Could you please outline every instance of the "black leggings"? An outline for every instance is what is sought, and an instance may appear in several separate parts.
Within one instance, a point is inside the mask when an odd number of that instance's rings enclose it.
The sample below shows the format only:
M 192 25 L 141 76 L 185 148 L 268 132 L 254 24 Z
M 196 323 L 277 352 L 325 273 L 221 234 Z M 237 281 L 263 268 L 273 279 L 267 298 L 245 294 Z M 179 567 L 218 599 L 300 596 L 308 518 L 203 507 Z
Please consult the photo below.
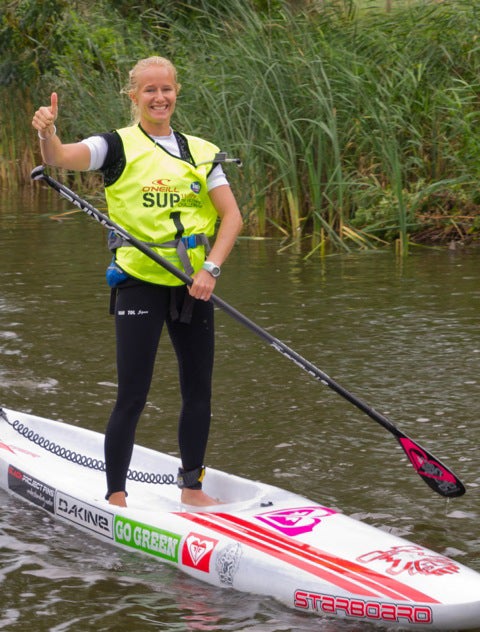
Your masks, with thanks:
M 107 426 L 105 441 L 105 454 L 108 494 L 125 490 L 126 480 L 134 443 L 136 426 L 146 402 L 151 383 L 158 345 L 164 322 L 167 327 L 178 361 L 180 386 L 182 401 L 178 430 L 178 437 L 182 466 L 187 471 L 203 466 L 208 438 L 211 414 L 211 387 L 214 352 L 214 312 L 212 303 L 190 298 L 185 286 L 174 288 L 144 284 L 119 288 L 115 308 L 117 352 L 118 390 L 117 399 Z M 190 323 L 186 324 L 172 317 L 172 300 L 180 313 L 185 296 L 194 303 Z

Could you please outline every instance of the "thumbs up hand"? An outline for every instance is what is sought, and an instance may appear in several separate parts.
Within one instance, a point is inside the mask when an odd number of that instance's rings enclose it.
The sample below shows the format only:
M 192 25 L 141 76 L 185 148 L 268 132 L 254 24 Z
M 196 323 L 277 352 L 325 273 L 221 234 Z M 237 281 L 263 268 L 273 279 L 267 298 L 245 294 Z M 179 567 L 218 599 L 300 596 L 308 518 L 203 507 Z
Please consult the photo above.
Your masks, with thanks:
M 55 121 L 56 121 L 58 114 L 58 98 L 57 93 L 53 92 L 51 95 L 51 101 L 49 106 L 42 106 L 36 111 L 32 120 L 32 126 L 36 129 L 41 140 L 47 140 L 53 137 L 56 133 Z

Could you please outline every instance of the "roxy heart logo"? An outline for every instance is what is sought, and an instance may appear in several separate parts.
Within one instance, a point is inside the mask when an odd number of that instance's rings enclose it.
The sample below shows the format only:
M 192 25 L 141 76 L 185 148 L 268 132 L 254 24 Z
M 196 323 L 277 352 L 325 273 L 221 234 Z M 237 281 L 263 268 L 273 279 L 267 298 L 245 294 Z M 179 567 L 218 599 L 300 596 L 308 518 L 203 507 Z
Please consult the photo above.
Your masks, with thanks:
M 334 510 L 320 506 L 315 506 L 311 507 L 300 507 L 269 512 L 255 516 L 260 521 L 288 536 L 296 536 L 310 532 L 324 519 L 329 516 L 336 513 Z
M 184 543 L 182 551 L 182 562 L 184 565 L 192 567 L 205 572 L 209 572 L 211 555 L 218 541 L 192 532 L 187 537 Z

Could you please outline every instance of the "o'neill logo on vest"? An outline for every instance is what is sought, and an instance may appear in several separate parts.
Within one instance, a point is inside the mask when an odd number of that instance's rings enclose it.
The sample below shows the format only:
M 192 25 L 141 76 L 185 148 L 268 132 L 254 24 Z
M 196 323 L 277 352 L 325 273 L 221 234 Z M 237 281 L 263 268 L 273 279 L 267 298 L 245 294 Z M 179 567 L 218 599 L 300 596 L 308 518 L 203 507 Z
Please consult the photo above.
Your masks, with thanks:
M 210 561 L 212 553 L 218 541 L 218 540 L 206 537 L 197 533 L 191 532 L 184 541 L 182 552 L 182 563 L 186 566 L 192 567 L 208 573 L 210 570 Z
M 285 535 L 293 537 L 310 532 L 324 519 L 336 513 L 334 510 L 320 506 L 314 506 L 312 507 L 300 507 L 269 512 L 255 516 L 255 518 L 261 521 Z

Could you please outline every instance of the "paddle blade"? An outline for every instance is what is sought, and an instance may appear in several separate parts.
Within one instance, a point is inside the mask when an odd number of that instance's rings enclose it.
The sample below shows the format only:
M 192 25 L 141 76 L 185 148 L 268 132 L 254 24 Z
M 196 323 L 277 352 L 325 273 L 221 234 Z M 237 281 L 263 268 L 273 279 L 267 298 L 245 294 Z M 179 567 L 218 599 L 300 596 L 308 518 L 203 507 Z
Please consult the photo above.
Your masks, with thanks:
M 403 435 L 397 437 L 400 444 L 416 471 L 422 478 L 427 485 L 442 496 L 451 498 L 461 496 L 467 491 L 461 481 L 447 467 L 434 457 L 427 451 L 408 437 Z

